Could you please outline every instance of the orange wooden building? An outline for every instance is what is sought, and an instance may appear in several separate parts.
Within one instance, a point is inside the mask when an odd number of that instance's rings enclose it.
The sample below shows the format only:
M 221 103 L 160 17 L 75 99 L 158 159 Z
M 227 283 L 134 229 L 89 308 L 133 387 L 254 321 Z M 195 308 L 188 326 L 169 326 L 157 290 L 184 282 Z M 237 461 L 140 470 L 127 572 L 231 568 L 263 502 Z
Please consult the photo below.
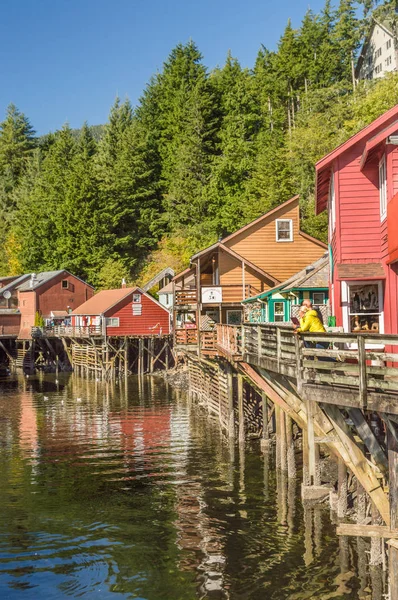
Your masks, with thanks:
M 196 330 L 206 331 L 214 323 L 239 324 L 243 315 L 241 301 L 270 289 L 321 257 L 327 247 L 324 243 L 300 231 L 299 197 L 295 196 L 215 244 L 192 256 L 190 267 L 174 278 L 174 322 L 177 344 L 196 344 Z

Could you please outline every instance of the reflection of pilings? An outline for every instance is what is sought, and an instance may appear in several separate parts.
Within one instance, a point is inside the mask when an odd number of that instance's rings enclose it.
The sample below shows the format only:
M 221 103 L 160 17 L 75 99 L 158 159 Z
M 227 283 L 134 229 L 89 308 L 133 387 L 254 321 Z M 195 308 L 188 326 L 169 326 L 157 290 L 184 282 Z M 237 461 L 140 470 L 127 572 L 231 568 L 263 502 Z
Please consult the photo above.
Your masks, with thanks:
M 239 447 L 239 490 L 240 504 L 246 504 L 245 485 L 245 444 L 240 442 Z
M 309 503 L 304 502 L 304 546 L 305 544 L 304 562 L 307 568 L 312 562 L 314 558 L 313 549 L 313 520 L 312 515 L 313 509 L 307 504 Z
M 339 555 L 340 567 L 341 573 L 345 573 L 349 571 L 350 566 L 349 555 L 349 541 L 348 536 L 339 536 Z
M 280 425 L 281 421 L 280 416 L 281 408 L 277 405 L 275 405 L 275 409 L 274 413 L 275 417 L 275 423 L 276 445 L 276 449 L 275 466 L 278 471 L 281 467 L 281 440 Z
M 357 566 L 358 578 L 360 582 L 360 589 L 357 596 L 361 599 L 366 597 L 367 593 L 365 591 L 368 585 L 367 580 L 367 547 L 368 545 L 365 539 L 361 537 L 357 537 Z
M 277 471 L 276 477 L 277 483 L 277 519 L 280 524 L 285 525 L 287 521 L 287 512 L 288 514 L 287 505 L 287 475 L 285 471 Z
M 293 535 L 294 531 L 294 521 L 296 506 L 296 480 L 290 477 L 288 480 L 287 495 L 288 511 L 287 516 L 287 520 L 289 535 Z
M 316 504 L 313 509 L 314 513 L 314 537 L 315 555 L 320 557 L 322 550 L 322 512 L 323 508 L 320 504 Z
M 239 430 L 239 441 L 240 443 L 244 442 L 245 438 L 244 415 L 244 409 L 243 386 L 243 377 L 239 373 L 238 378 L 238 408 Z
M 264 488 L 264 500 L 267 502 L 269 498 L 269 481 L 270 459 L 270 455 L 267 451 L 263 455 L 263 466 Z

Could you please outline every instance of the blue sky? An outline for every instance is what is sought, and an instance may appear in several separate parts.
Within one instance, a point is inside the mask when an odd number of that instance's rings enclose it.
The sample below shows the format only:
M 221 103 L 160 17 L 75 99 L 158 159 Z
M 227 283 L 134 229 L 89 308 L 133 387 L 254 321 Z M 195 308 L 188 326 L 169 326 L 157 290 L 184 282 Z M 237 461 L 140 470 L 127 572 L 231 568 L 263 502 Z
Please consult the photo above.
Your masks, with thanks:
M 261 43 L 271 49 L 275 48 L 289 16 L 294 27 L 298 27 L 309 4 L 304 0 L 250 0 L 246 2 L 239 0 L 126 0 L 3 0 L 0 24 L 0 57 L 2 74 L 0 92 L 0 116 L 2 120 L 8 103 L 13 102 L 28 116 L 39 135 L 58 128 L 67 121 L 74 127 L 80 127 L 85 119 L 92 125 L 106 122 L 110 107 L 117 95 L 123 98 L 127 95 L 135 105 L 151 75 L 161 68 L 171 49 L 178 43 L 193 39 L 204 56 L 204 62 L 208 68 L 223 64 L 228 50 L 245 66 L 252 67 Z M 323 0 L 314 0 L 310 6 L 317 13 L 324 4 Z

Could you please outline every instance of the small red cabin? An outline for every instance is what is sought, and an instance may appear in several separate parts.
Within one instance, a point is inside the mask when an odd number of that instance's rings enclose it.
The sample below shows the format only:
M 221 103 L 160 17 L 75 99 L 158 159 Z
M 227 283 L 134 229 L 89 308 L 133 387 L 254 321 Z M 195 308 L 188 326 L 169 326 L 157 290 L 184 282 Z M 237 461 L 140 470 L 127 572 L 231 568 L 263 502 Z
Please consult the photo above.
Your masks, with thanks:
M 330 296 L 332 313 L 336 316 L 336 325 L 344 327 L 345 332 L 368 332 L 398 334 L 398 104 L 316 163 L 316 209 L 318 214 L 327 209 L 329 213 L 329 247 L 331 262 Z
M 152 297 L 136 286 L 135 288 L 124 288 L 102 291 L 96 294 L 89 300 L 73 311 L 72 316 L 72 325 L 76 327 L 92 327 L 106 336 L 130 336 L 170 334 L 170 312 Z

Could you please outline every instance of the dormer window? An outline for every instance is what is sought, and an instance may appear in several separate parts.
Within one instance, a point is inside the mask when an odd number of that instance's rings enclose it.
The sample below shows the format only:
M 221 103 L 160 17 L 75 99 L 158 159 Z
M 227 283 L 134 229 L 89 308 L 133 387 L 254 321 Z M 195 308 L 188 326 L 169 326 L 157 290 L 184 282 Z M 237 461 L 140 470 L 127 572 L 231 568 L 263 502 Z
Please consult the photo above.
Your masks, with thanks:
M 387 191 L 386 168 L 386 159 L 384 154 L 379 164 L 379 185 L 380 207 L 380 218 L 382 222 L 385 219 L 387 214 Z
M 292 219 L 276 219 L 276 242 L 293 242 L 293 223 Z
M 329 220 L 330 238 L 335 230 L 336 220 L 336 207 L 335 192 L 334 173 L 332 172 L 331 174 L 329 192 Z

